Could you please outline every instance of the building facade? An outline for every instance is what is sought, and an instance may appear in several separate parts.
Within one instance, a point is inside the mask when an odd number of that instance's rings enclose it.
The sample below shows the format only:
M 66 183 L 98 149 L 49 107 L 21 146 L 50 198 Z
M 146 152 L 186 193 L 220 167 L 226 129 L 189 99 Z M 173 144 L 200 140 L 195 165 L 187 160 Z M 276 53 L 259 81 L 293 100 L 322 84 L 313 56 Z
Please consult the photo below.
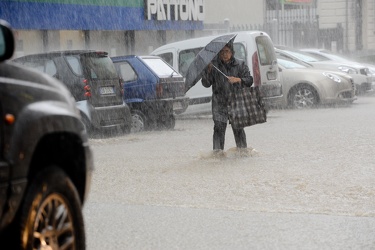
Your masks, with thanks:
M 261 1 L 253 0 L 249 1 L 237 0 L 228 1 L 222 0 L 26 0 L 0 0 L 0 18 L 8 21 L 15 28 L 16 42 L 16 50 L 15 57 L 38 52 L 71 49 L 92 49 L 108 51 L 111 56 L 131 54 L 147 54 L 156 48 L 166 43 L 207 35 L 224 33 L 229 31 L 244 30 L 263 30 L 270 35 L 275 44 L 297 47 L 323 47 L 329 49 L 346 52 L 375 49 L 375 0 L 269 0 Z
M 92 49 L 108 51 L 112 55 L 137 54 L 147 54 L 159 46 L 169 42 L 206 35 L 222 33 L 228 31 L 230 26 L 248 24 L 242 28 L 250 27 L 254 24 L 260 25 L 263 21 L 263 4 L 259 3 L 254 4 L 244 3 L 239 0 L 234 0 L 230 3 L 223 0 L 92 0 L 4 0 L 0 2 L 0 18 L 8 21 L 15 28 L 16 42 L 16 50 L 15 57 L 38 52 L 70 49 Z
M 363 50 L 375 50 L 375 0 L 279 0 L 266 0 L 266 28 L 272 35 L 274 42 L 278 44 L 296 47 L 316 47 L 329 49 L 335 51 L 348 53 Z

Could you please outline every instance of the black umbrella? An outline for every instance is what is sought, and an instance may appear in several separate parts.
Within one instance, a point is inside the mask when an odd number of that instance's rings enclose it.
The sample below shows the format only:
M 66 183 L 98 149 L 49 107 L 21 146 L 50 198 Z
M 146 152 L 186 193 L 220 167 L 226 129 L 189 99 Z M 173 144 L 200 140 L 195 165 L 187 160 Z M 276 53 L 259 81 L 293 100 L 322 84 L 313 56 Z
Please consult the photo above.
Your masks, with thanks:
M 186 76 L 185 83 L 186 91 L 192 87 L 201 79 L 201 75 L 204 70 L 225 45 L 229 43 L 232 43 L 236 36 L 236 34 L 230 34 L 226 35 L 220 36 L 214 39 L 209 43 L 197 54 L 195 58 L 189 66 Z

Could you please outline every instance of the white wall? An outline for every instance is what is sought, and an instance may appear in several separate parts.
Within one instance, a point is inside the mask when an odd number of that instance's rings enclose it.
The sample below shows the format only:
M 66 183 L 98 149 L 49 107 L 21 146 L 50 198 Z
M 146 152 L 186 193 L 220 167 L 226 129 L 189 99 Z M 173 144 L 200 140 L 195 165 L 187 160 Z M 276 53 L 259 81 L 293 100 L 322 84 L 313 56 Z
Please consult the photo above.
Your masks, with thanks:
M 223 23 L 225 18 L 229 18 L 230 22 L 230 25 L 255 24 L 263 24 L 264 20 L 264 8 L 265 0 L 209 0 L 205 0 L 206 8 L 205 23 Z
M 318 0 L 319 28 L 323 29 L 330 28 L 337 28 L 337 23 L 341 23 L 344 30 L 344 46 L 350 51 L 355 51 L 356 49 L 355 40 L 356 36 L 355 31 L 355 8 L 356 0 Z M 363 48 L 364 50 L 371 49 L 375 49 L 375 26 L 374 22 L 375 16 L 375 0 L 363 0 L 363 11 L 362 34 Z

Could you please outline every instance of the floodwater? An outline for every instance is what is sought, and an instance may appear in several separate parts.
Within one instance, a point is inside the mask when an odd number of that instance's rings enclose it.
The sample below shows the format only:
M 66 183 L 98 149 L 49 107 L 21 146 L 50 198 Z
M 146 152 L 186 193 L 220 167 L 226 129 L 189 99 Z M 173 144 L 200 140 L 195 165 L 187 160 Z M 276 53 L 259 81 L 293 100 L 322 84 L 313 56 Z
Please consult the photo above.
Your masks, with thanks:
M 174 131 L 154 131 L 104 139 L 94 139 L 90 141 L 94 154 L 95 170 L 89 197 L 84 209 L 88 250 L 103 249 L 375 249 L 375 100 L 375 96 L 362 96 L 350 106 L 336 107 L 326 107 L 308 110 L 270 110 L 267 123 L 246 128 L 248 145 L 254 149 L 249 157 L 239 157 L 229 150 L 227 158 L 219 159 L 211 157 L 213 122 L 209 116 L 178 119 Z M 235 147 L 232 131 L 229 125 L 226 136 L 226 150 Z

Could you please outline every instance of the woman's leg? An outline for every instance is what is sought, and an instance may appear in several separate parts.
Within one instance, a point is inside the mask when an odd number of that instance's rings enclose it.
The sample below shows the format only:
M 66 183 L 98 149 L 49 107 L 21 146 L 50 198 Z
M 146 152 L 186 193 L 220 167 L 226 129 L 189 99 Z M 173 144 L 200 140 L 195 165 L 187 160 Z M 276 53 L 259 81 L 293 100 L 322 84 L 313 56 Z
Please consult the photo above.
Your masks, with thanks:
M 227 125 L 227 123 L 222 122 L 214 120 L 214 124 L 213 143 L 213 150 L 224 150 L 225 136 L 226 129 Z
M 245 132 L 243 128 L 241 129 L 236 129 L 232 128 L 237 148 L 247 148 L 247 145 L 246 136 Z

